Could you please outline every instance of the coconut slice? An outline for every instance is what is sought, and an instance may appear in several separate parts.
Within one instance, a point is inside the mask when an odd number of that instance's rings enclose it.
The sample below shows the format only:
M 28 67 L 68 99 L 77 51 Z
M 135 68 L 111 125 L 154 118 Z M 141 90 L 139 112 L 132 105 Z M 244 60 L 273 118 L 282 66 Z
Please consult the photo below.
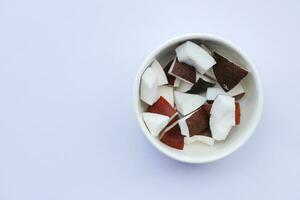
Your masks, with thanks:
M 162 85 L 164 86 L 159 86 L 158 89 L 158 96 L 162 96 L 163 97 L 169 102 L 172 107 L 174 107 L 174 98 L 173 87 L 167 86 Z
M 214 140 L 211 135 L 211 133 L 209 127 L 209 114 L 205 108 L 203 105 L 201 108 L 178 121 L 179 127 L 180 125 L 181 134 L 185 136 L 184 141 L 187 145 L 196 141 L 204 143 L 209 145 L 213 145 L 214 144 Z
M 198 45 L 190 41 L 187 41 L 175 49 L 179 62 L 182 62 L 195 67 L 197 71 L 203 74 L 210 68 L 217 63 L 216 62 L 215 60 L 208 52 Z
M 145 122 L 145 123 L 148 128 L 150 132 L 153 136 L 158 136 L 161 131 L 166 127 L 169 122 L 170 118 L 164 115 L 162 115 L 154 113 L 144 112 L 143 114 L 143 118 Z
M 175 103 L 176 107 L 178 110 L 182 115 L 186 115 L 192 112 L 201 106 L 206 102 L 206 98 L 199 95 L 183 93 L 181 92 L 175 91 L 174 94 L 175 99 Z
M 202 135 L 202 132 L 209 128 L 209 116 L 206 111 L 202 106 L 201 108 L 191 114 L 185 121 L 186 121 L 189 132 L 189 136 L 200 135 Z
M 160 96 L 158 100 L 151 106 L 148 107 L 147 112 L 160 114 L 163 115 L 167 116 L 171 118 L 171 120 L 178 114 L 176 110 L 164 97 Z
M 196 135 L 204 135 L 202 134 L 205 130 L 209 129 L 209 112 L 208 114 L 206 110 L 203 105 L 201 108 L 197 110 L 183 118 L 178 121 L 179 127 L 180 125 L 182 135 L 188 136 L 190 137 Z
M 208 128 L 202 131 L 198 131 L 204 126 L 200 126 L 196 124 L 202 119 L 200 118 L 197 119 L 199 120 L 194 120 L 194 131 L 197 130 L 195 133 L 197 134 L 193 134 L 192 129 L 189 123 L 189 126 L 188 124 L 190 131 L 190 135 L 184 138 L 184 142 L 187 144 L 189 144 L 197 141 L 200 142 L 210 145 L 213 145 L 214 143 L 214 139 L 212 137 L 211 132 L 208 126 L 208 117 L 206 117 L 207 119 L 207 125 L 206 125 Z M 205 113 L 204 112 L 202 116 L 204 116 L 207 114 Z
M 174 87 L 178 87 L 180 83 L 180 79 L 179 79 L 174 76 L 170 74 L 168 74 L 168 70 L 169 71 L 172 64 L 174 60 L 174 59 L 168 63 L 164 69 L 164 71 L 166 75 L 168 82 L 168 84 L 174 86 Z
M 143 74 L 141 80 L 140 92 L 140 96 L 141 100 L 148 104 L 148 105 L 152 105 L 158 98 L 157 83 L 157 78 L 156 74 L 152 68 L 147 68 Z
M 233 88 L 229 91 L 228 90 L 227 95 L 231 96 L 235 98 L 237 100 L 241 99 L 244 95 L 245 93 L 245 91 L 241 84 L 240 83 L 238 84 Z
M 150 67 L 155 73 L 157 80 L 157 85 L 163 85 L 168 84 L 168 80 L 166 75 L 162 67 L 159 62 L 155 59 L 152 63 Z
M 226 93 L 222 88 L 214 87 L 209 87 L 211 88 L 207 88 L 206 97 L 208 101 L 214 101 L 218 95 L 225 95 Z
M 175 58 L 168 72 L 168 73 L 177 78 L 183 81 L 194 84 L 196 81 L 196 70 L 194 67 L 184 63 L 179 62 L 176 58 Z
M 181 134 L 180 128 L 178 124 L 179 123 L 174 123 L 174 124 L 166 128 L 161 135 L 160 140 L 160 141 L 169 146 L 177 149 L 182 150 L 184 146 L 184 136 L 182 135 Z
M 218 95 L 213 104 L 210 113 L 210 118 L 209 123 L 212 135 L 215 140 L 222 140 L 226 139 L 227 136 L 233 125 L 235 125 L 235 102 L 234 98 L 226 95 Z
M 214 53 L 214 56 L 217 62 L 213 67 L 214 73 L 218 82 L 225 91 L 228 91 L 235 87 L 248 73 L 248 71 L 247 71 L 241 67 L 231 62 L 222 56 L 217 53 Z
M 182 92 L 186 92 L 190 90 L 192 88 L 193 84 L 183 81 L 180 81 L 179 87 L 176 88 L 176 91 Z

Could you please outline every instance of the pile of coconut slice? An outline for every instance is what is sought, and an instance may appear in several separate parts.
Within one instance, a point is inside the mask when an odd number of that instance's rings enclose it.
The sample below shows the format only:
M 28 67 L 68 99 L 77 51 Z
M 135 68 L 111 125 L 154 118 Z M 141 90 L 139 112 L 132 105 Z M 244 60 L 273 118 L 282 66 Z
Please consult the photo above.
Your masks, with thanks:
M 246 94 L 240 82 L 248 73 L 248 71 L 227 59 L 218 53 L 212 51 L 203 44 L 199 45 L 191 41 L 187 41 L 175 48 L 176 57 L 165 66 L 163 66 L 155 59 L 149 67 L 144 72 L 141 79 L 140 88 L 140 99 L 148 105 L 146 112 L 142 113 L 144 121 L 151 134 L 156 137 L 159 137 L 160 141 L 171 147 L 182 150 L 185 144 L 190 144 L 194 142 L 200 142 L 209 145 L 213 145 L 215 141 L 220 141 L 225 140 L 232 128 L 240 123 L 240 105 L 238 101 Z

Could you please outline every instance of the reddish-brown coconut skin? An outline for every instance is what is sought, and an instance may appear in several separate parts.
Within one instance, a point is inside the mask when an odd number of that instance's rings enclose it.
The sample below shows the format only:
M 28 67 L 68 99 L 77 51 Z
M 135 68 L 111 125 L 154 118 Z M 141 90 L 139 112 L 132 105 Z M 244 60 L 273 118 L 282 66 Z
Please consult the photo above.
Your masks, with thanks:
M 168 72 L 173 62 L 173 60 L 169 62 L 164 69 L 164 71 L 166 75 L 168 82 L 169 85 L 174 85 L 176 77 L 172 76 L 173 75 L 168 74 Z
M 161 96 L 160 96 L 158 100 L 151 106 L 148 107 L 147 112 L 155 113 L 167 116 L 171 118 L 172 117 L 177 113 L 176 109 L 172 107 L 166 99 Z
M 189 130 L 190 137 L 194 136 L 195 135 L 201 135 L 201 133 L 205 130 L 209 128 L 209 115 L 208 115 L 206 110 L 202 107 L 195 112 L 188 118 L 186 120 L 187 126 Z
M 177 149 L 182 150 L 184 146 L 184 136 L 181 135 L 180 127 L 179 127 L 178 123 L 169 130 L 165 132 L 161 135 L 160 141 L 169 146 Z
M 181 78 L 188 81 L 189 82 L 194 83 L 192 84 L 196 83 L 196 69 L 192 66 L 180 62 L 176 59 L 174 66 L 172 70 L 172 74 L 176 75 Z
M 231 62 L 222 56 L 215 52 L 214 53 L 214 57 L 217 63 L 213 66 L 213 70 L 215 75 L 218 82 L 225 91 L 229 91 L 230 90 L 238 84 L 248 73 L 248 71 L 247 71 L 241 67 Z
M 237 101 L 235 104 L 235 121 L 236 125 L 240 124 L 240 119 L 241 115 L 240 110 L 240 105 Z
M 212 105 L 213 104 L 205 103 L 203 106 L 203 108 L 206 112 L 208 116 L 210 116 L 210 112 Z

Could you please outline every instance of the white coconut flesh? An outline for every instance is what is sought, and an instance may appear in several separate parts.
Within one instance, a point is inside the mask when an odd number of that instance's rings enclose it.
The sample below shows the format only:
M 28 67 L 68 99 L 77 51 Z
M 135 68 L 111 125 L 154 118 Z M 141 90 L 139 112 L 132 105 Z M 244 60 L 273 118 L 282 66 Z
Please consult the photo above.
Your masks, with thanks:
M 170 118 L 164 115 L 162 115 L 154 113 L 144 112 L 143 114 L 143 118 L 146 125 L 150 132 L 153 136 L 158 136 L 160 132 L 164 129 L 169 122 L 170 120 Z
M 187 41 L 179 46 L 175 49 L 178 60 L 187 64 L 193 66 L 197 69 L 197 71 L 203 74 L 216 63 L 215 59 L 204 49 L 198 45 L 190 41 Z

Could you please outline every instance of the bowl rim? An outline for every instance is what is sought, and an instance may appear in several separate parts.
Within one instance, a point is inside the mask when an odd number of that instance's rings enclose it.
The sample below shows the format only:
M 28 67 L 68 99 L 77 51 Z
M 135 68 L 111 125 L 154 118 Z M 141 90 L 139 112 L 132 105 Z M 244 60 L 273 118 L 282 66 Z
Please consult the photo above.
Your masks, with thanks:
M 244 52 L 237 46 L 230 41 L 219 36 L 214 34 L 206 33 L 188 33 L 173 37 L 164 42 L 156 48 L 150 52 L 146 58 L 145 58 L 140 66 L 134 82 L 133 92 L 134 102 L 133 100 L 136 118 L 141 129 L 144 135 L 152 145 L 162 153 L 172 159 L 186 163 L 198 164 L 203 163 L 207 163 L 219 160 L 231 154 L 238 149 L 253 135 L 258 124 L 261 118 L 263 109 L 263 91 L 260 76 L 254 64 Z M 138 106 L 140 100 L 139 95 L 140 79 L 145 69 L 146 69 L 153 58 L 166 48 L 171 45 L 185 40 L 193 40 L 191 39 L 210 40 L 214 40 L 219 42 L 228 46 L 237 52 L 248 64 L 251 68 L 254 79 L 257 84 L 257 107 L 258 111 L 257 115 L 252 123 L 252 125 L 249 130 L 250 134 L 242 138 L 240 142 L 232 148 L 224 153 L 216 155 L 210 158 L 192 158 L 185 156 L 179 155 L 167 150 L 153 138 L 143 121 L 142 116 L 140 115 Z

